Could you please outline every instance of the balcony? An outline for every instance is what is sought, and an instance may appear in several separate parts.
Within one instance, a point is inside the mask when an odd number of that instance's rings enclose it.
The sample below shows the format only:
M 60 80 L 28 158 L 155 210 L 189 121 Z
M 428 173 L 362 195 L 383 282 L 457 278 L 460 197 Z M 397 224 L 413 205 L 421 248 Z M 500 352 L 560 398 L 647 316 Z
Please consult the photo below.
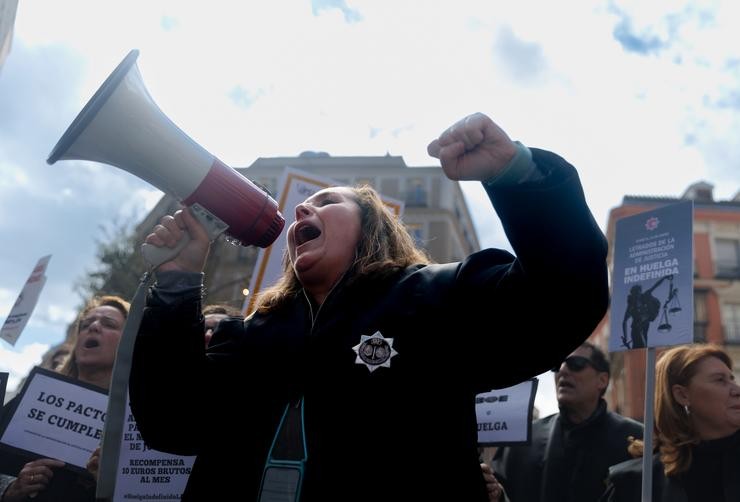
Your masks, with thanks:
M 716 267 L 716 278 L 725 279 L 740 279 L 740 264 L 736 263 L 727 263 L 717 262 Z
M 731 345 L 740 345 L 740 322 L 730 324 L 726 324 L 723 328 L 724 339 L 726 344 Z
M 706 332 L 708 323 L 704 321 L 695 321 L 694 324 L 694 337 L 693 341 L 696 343 L 706 343 L 707 341 Z

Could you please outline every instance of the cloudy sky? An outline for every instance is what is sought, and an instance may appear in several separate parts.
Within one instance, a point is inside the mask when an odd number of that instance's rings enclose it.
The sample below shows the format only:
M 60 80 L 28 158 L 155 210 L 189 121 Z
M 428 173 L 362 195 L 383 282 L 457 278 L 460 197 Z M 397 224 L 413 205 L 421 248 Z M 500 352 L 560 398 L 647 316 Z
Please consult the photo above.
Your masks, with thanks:
M 146 85 L 161 109 L 197 142 L 232 167 L 247 166 L 259 157 L 296 155 L 305 150 L 322 150 L 334 155 L 401 155 L 409 166 L 439 165 L 426 154 L 426 144 L 458 119 L 477 110 L 492 116 L 515 140 L 561 153 L 578 167 L 594 217 L 605 228 L 609 212 L 627 194 L 680 196 L 689 184 L 703 179 L 714 185 L 717 199 L 730 199 L 740 188 L 740 50 L 733 33 L 740 23 L 739 4 L 731 0 L 707 2 L 615 0 L 556 2 L 473 0 L 438 1 L 364 0 L 291 0 L 260 2 L 21 0 L 18 7 L 12 51 L 0 71 L 0 320 L 5 318 L 37 259 L 51 253 L 47 282 L 31 321 L 14 347 L 0 340 L 0 371 L 11 372 L 11 388 L 50 345 L 58 343 L 81 301 L 72 284 L 94 265 L 95 239 L 102 237 L 100 225 L 145 214 L 162 193 L 124 171 L 94 163 L 65 161 L 49 166 L 44 161 L 68 125 L 107 76 L 131 49 L 140 49 L 138 65 Z M 509 246 L 477 184 L 464 184 L 483 246 Z M 544 379 L 537 404 L 546 412 L 553 411 L 551 378 Z

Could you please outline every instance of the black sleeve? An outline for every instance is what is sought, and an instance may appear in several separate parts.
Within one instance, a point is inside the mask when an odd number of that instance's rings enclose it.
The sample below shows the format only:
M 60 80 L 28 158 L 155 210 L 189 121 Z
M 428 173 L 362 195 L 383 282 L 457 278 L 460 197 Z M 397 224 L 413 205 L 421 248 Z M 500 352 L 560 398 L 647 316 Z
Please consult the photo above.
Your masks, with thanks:
M 562 360 L 589 336 L 604 316 L 608 305 L 607 244 L 587 205 L 577 173 L 573 167 L 556 154 L 532 148 L 534 162 L 545 175 L 542 180 L 498 188 L 489 186 L 485 188 L 499 216 L 516 256 L 500 250 L 486 250 L 469 256 L 457 269 L 455 298 L 460 299 L 455 309 L 463 313 L 464 332 L 470 343 L 465 344 L 470 368 L 486 373 L 473 379 L 484 384 L 478 392 L 491 390 L 484 385 L 491 384 L 496 388 L 507 387 L 547 371 Z M 510 358 L 505 371 L 491 371 L 492 361 L 501 361 Z
M 191 455 L 196 453 L 203 440 L 205 409 L 211 405 L 213 396 L 206 377 L 206 367 L 203 317 L 201 313 L 200 295 L 185 295 L 174 305 L 165 304 L 156 297 L 156 289 L 152 289 L 148 298 L 135 346 L 129 383 L 130 404 L 140 432 L 147 445 L 158 450 L 181 455 Z
M 600 498 L 598 502 L 627 502 L 641 499 L 642 493 L 642 472 L 641 465 L 642 459 L 638 458 L 620 463 L 610 467 L 608 476 L 605 481 L 606 485 L 605 491 Z M 653 500 L 659 501 L 660 497 L 655 497 L 655 490 L 653 490 Z M 659 478 L 655 483 L 659 483 Z
M 508 466 L 511 453 L 511 447 L 502 446 L 497 449 L 491 462 L 491 467 L 494 472 L 494 475 L 502 486 L 507 495 L 512 495 L 512 488 L 511 481 L 507 475 Z
M 129 384 L 131 409 L 140 432 L 147 445 L 154 449 L 180 455 L 198 455 L 211 450 L 222 440 L 239 451 L 254 450 L 256 443 L 262 449 L 263 435 L 272 438 L 273 426 L 279 418 L 283 403 L 264 382 L 264 367 L 260 359 L 244 360 L 249 351 L 242 346 L 246 337 L 245 321 L 235 316 L 221 321 L 207 352 L 205 347 L 204 326 L 199 291 L 185 292 L 173 303 L 158 296 L 156 287 L 150 292 L 135 346 Z
M 607 486 L 605 491 L 602 495 L 598 500 L 598 502 L 616 502 L 619 500 L 615 492 L 615 486 L 611 483 L 609 479 L 607 479 Z

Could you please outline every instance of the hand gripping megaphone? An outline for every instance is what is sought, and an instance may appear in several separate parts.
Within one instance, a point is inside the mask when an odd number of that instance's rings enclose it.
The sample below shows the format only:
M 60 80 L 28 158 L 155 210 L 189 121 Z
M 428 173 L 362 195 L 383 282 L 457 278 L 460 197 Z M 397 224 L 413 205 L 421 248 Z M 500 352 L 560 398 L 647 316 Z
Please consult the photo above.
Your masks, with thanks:
M 47 163 L 52 164 L 59 160 L 91 160 L 111 165 L 129 172 L 176 198 L 191 210 L 213 237 L 225 230 L 230 237 L 243 245 L 255 245 L 264 248 L 273 243 L 282 230 L 285 221 L 272 197 L 249 180 L 205 150 L 174 124 L 158 107 L 145 87 L 136 63 L 140 51 L 132 50 L 109 76 L 63 134 L 47 159 Z M 144 257 L 155 266 L 175 256 L 187 241 L 183 240 L 177 248 L 171 249 L 144 245 Z

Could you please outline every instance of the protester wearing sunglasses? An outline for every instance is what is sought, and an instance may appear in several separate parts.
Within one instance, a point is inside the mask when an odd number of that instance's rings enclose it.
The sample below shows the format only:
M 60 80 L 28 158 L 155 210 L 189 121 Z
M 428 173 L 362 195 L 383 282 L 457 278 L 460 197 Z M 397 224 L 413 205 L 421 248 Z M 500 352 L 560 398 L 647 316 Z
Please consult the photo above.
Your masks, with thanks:
M 554 373 L 558 373 L 562 365 L 565 364 L 570 371 L 579 372 L 589 366 L 600 372 L 610 372 L 608 363 L 594 361 L 587 357 L 574 355 L 571 355 L 565 359 L 562 363 L 551 370 Z
M 603 396 L 609 384 L 610 366 L 605 354 L 596 346 L 585 342 L 567 357 L 558 367 L 554 368 L 556 395 L 560 412 L 532 423 L 532 442 L 528 445 L 519 445 L 499 448 L 491 464 L 509 499 L 514 502 L 522 501 L 537 502 L 551 501 L 592 502 L 598 499 L 605 489 L 605 480 L 610 466 L 630 458 L 627 450 L 629 436 L 642 438 L 643 427 L 640 423 L 607 410 Z

